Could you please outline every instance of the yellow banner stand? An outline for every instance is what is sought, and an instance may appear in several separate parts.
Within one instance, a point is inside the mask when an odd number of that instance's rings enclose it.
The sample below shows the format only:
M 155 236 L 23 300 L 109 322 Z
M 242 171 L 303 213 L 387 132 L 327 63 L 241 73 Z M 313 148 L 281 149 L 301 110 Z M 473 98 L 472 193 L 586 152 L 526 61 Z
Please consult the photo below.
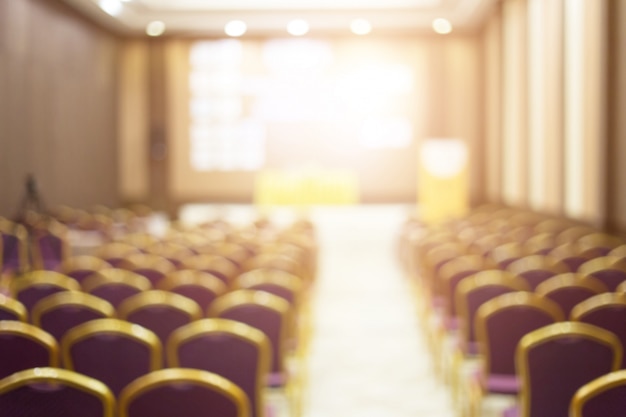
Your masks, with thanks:
M 418 187 L 418 218 L 427 223 L 434 224 L 451 218 L 460 217 L 467 213 L 469 206 L 469 175 L 468 166 L 469 160 L 467 147 L 463 140 L 448 138 L 431 138 L 425 140 L 420 147 L 418 177 L 417 181 Z

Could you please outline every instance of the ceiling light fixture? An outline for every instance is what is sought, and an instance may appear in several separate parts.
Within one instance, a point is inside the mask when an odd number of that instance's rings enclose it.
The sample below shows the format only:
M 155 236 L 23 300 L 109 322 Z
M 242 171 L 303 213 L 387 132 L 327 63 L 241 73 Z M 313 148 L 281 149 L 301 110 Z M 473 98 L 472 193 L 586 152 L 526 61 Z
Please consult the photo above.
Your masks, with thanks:
M 365 35 L 370 33 L 372 29 L 372 25 L 371 24 L 368 20 L 362 19 L 354 19 L 351 23 L 350 27 L 352 32 L 355 34 L 360 35 Z
M 164 22 L 160 21 L 152 21 L 147 25 L 146 29 L 146 33 L 148 36 L 157 37 L 162 35 L 165 31 L 166 27 Z
M 438 18 L 434 20 L 433 19 L 432 26 L 434 31 L 439 34 L 449 34 L 452 30 L 452 24 L 446 19 L 442 18 Z
M 287 27 L 287 32 L 294 36 L 300 36 L 304 35 L 309 32 L 309 26 L 308 22 L 302 19 L 295 19 L 290 21 Z
M 101 9 L 108 14 L 112 16 L 117 16 L 122 12 L 123 8 L 123 4 L 118 0 L 100 0 L 98 4 Z
M 246 33 L 247 29 L 246 23 L 240 20 L 232 20 L 225 25 L 225 33 L 229 36 L 233 37 L 237 37 L 241 36 Z

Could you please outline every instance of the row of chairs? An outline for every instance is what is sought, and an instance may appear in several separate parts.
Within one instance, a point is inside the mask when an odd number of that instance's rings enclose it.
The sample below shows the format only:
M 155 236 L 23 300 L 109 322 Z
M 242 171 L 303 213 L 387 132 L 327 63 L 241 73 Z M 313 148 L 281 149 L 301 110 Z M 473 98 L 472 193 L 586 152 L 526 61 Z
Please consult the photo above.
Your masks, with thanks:
M 132 246 L 133 252 L 119 259 L 120 263 L 115 265 L 96 257 L 69 258 L 56 268 L 75 277 L 49 271 L 35 271 L 13 280 L 16 298 L 32 289 L 36 281 L 44 288 L 58 286 L 65 290 L 44 298 L 39 294 L 25 306 L 13 308 L 20 313 L 13 317 L 24 320 L 30 315 L 30 320 L 55 334 L 61 346 L 72 337 L 74 330 L 100 322 L 113 321 L 118 328 L 120 322 L 152 333 L 160 345 L 164 346 L 188 325 L 202 332 L 202 336 L 189 336 L 199 340 L 207 338 L 210 328 L 220 334 L 213 339 L 221 344 L 210 357 L 211 366 L 219 368 L 232 361 L 231 371 L 240 376 L 248 375 L 247 389 L 254 380 L 254 386 L 291 386 L 285 371 L 285 350 L 297 345 L 284 342 L 289 338 L 294 341 L 299 332 L 293 306 L 299 303 L 304 285 L 301 277 L 279 269 L 295 266 L 290 271 L 301 273 L 311 280 L 314 268 L 314 252 L 310 223 L 301 228 L 306 236 L 300 239 L 296 230 L 290 230 L 290 236 L 282 235 L 280 242 L 268 233 L 259 244 L 250 237 L 246 241 L 249 245 L 223 241 L 211 246 L 212 251 L 217 245 L 228 257 L 197 250 L 212 232 L 208 230 L 200 233 L 178 233 L 177 238 L 196 241 L 187 257 L 196 259 L 209 257 L 225 259 L 233 272 L 220 277 L 215 271 L 180 269 L 199 265 L 185 262 L 178 265 L 170 260 L 164 275 L 151 279 L 141 267 L 147 265 L 146 258 L 165 259 L 154 252 L 169 253 L 177 244 L 169 239 L 154 240 L 150 235 L 136 233 L 124 236 L 124 242 L 114 242 L 109 246 Z M 253 349 L 242 345 L 242 334 L 224 336 L 231 325 L 247 327 L 245 334 L 256 331 L 260 348 L 259 358 L 267 357 L 266 371 L 252 372 L 256 376 L 250 380 L 251 368 L 245 364 L 245 355 L 250 356 Z M 88 310 L 102 312 L 101 317 L 122 317 L 136 324 L 111 318 L 91 320 L 81 324 L 52 318 L 64 304 L 71 309 L 80 306 Z M 132 297 L 111 304 L 92 295 L 110 284 L 127 284 L 143 282 Z M 159 320 L 159 309 L 167 309 L 173 304 L 186 312 L 190 320 L 178 323 L 165 315 Z M 160 358 L 160 363 L 173 367 L 179 366 L 171 354 L 168 359 Z M 0 304 L 14 307 L 20 304 L 16 299 L 5 297 Z M 191 348 L 197 358 L 204 358 L 207 347 Z M 310 250 L 304 251 L 294 245 L 288 248 L 288 241 L 295 241 Z M 112 248 L 103 245 L 93 255 L 103 254 Z M 203 306 L 184 296 L 189 295 L 199 300 L 205 296 Z M 71 366 L 71 359 L 63 355 L 62 366 Z M 60 330 L 43 323 L 62 323 Z M 200 319 L 205 313 L 221 319 Z M 261 402 L 246 389 L 253 403 Z M 239 348 L 231 342 L 224 344 L 229 339 L 238 340 Z M 254 406 L 254 415 L 265 415 Z M 153 307 L 146 315 L 146 306 Z M 272 315 L 281 317 L 279 322 Z M 81 289 L 92 294 L 77 291 Z
M 183 415 L 189 417 L 207 416 L 207 412 L 224 417 L 249 417 L 250 405 L 245 393 L 229 380 L 214 373 L 193 369 L 177 368 L 165 369 L 151 372 L 133 381 L 117 400 L 106 385 L 96 379 L 68 370 L 51 367 L 41 367 L 22 371 L 0 381 L 0 407 L 5 415 L 15 417 L 42 416 L 53 417 L 79 416 L 90 417 L 168 417 L 174 415 Z
M 468 216 L 436 227 L 427 227 L 415 222 L 407 223 L 401 242 L 401 259 L 409 275 L 417 285 L 424 327 L 430 340 L 435 361 L 439 364 L 462 363 L 460 359 L 469 354 L 485 353 L 484 374 L 479 379 L 465 375 L 459 377 L 459 366 L 451 366 L 453 386 L 457 392 L 464 386 L 516 394 L 520 388 L 519 375 L 515 376 L 514 353 L 524 334 L 568 317 L 572 307 L 587 297 L 615 289 L 626 277 L 623 258 L 626 247 L 620 239 L 564 219 L 549 218 L 540 214 L 493 206 L 480 208 Z M 442 346 L 449 346 L 448 355 L 442 355 Z M 531 388 L 521 388 L 522 397 Z M 614 298 L 620 299 L 623 294 L 610 294 Z M 607 302 L 595 299 L 590 304 Z M 492 339 L 500 343 L 487 345 Z M 525 416 L 542 415 L 525 412 Z M 457 342 L 456 335 L 461 335 L 461 343 Z M 538 293 L 518 292 L 534 290 Z

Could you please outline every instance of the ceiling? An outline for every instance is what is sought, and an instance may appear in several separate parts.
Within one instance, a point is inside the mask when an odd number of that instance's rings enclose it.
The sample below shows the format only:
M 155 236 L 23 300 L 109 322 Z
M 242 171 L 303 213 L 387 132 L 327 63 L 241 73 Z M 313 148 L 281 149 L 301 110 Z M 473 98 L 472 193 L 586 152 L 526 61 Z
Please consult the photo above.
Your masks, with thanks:
M 388 34 L 395 33 L 405 34 L 431 31 L 432 21 L 437 18 L 444 18 L 450 21 L 457 32 L 472 30 L 479 26 L 489 9 L 498 0 L 62 0 L 87 16 L 120 33 L 131 35 L 144 35 L 147 24 L 155 20 L 164 21 L 167 35 L 200 36 L 224 36 L 224 25 L 232 19 L 244 20 L 249 28 L 245 36 L 273 36 L 284 34 L 287 23 L 294 18 L 305 18 L 310 24 L 310 34 L 349 34 L 349 26 L 352 19 L 361 18 L 369 20 L 373 28 L 372 33 Z M 113 16 L 104 11 L 100 6 L 104 1 L 119 12 Z

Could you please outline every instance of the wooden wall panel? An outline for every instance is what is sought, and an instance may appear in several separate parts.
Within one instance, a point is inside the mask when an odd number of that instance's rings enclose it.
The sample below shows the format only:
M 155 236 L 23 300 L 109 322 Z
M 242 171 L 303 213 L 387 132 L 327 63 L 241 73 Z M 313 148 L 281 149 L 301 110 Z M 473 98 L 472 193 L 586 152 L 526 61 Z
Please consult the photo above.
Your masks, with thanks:
M 114 205 L 118 203 L 116 185 L 116 81 L 118 40 L 80 17 L 59 2 L 44 0 L 0 1 L 0 118 L 0 180 L 2 184 L 2 197 L 0 201 L 0 215 L 13 216 L 23 194 L 25 177 L 29 174 L 36 175 L 41 193 L 48 205 L 65 204 L 80 207 L 87 207 L 97 203 Z

